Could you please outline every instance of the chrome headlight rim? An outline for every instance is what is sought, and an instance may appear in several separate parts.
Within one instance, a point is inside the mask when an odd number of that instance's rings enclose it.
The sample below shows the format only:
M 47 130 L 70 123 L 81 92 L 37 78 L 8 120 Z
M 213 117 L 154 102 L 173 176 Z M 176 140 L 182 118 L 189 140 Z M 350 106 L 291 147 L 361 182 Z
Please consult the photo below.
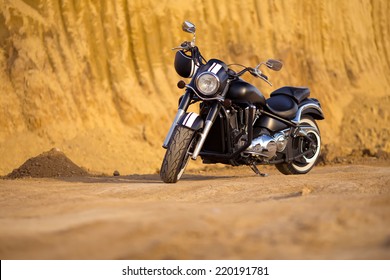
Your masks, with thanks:
M 196 77 L 196 87 L 197 89 L 202 95 L 207 96 L 211 96 L 215 95 L 218 91 L 220 87 L 220 80 L 218 76 L 212 72 L 207 71 L 202 73 Z M 209 92 L 207 92 L 203 91 L 199 85 L 200 79 L 203 75 L 204 76 L 207 75 L 214 77 L 216 82 L 217 83 L 215 89 Z

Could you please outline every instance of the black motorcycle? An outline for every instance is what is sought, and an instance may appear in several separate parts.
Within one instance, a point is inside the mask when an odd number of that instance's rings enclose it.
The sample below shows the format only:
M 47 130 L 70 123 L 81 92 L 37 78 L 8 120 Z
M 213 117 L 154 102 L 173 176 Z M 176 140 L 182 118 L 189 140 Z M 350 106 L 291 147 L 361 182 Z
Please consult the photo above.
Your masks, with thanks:
M 185 94 L 180 97 L 178 111 L 162 146 L 167 149 L 160 171 L 161 179 L 166 183 L 175 183 L 180 179 L 191 157 L 194 161 L 199 155 L 205 164 L 221 163 L 235 166 L 246 165 L 250 166 L 255 173 L 262 176 L 266 175 L 258 170 L 257 165 L 264 164 L 274 164 L 280 172 L 287 175 L 294 174 L 304 174 L 310 171 L 315 164 L 320 154 L 321 142 L 320 132 L 315 120 L 320 120 L 324 119 L 323 113 L 319 101 L 310 97 L 310 88 L 286 86 L 273 91 L 267 100 L 256 87 L 245 81 L 240 77 L 247 72 L 273 86 L 259 68 L 263 65 L 274 71 L 279 71 L 282 67 L 282 62 L 271 59 L 258 65 L 254 68 L 236 64 L 226 65 L 223 61 L 216 59 L 205 60 L 195 43 L 195 25 L 185 20 L 182 26 L 182 30 L 193 34 L 193 41 L 184 41 L 177 49 L 174 65 L 177 72 L 181 77 L 192 78 L 189 84 L 179 80 L 178 87 L 185 90 Z M 187 111 L 190 105 L 199 101 L 199 114 Z M 244 68 L 237 72 L 231 69 L 233 65 Z

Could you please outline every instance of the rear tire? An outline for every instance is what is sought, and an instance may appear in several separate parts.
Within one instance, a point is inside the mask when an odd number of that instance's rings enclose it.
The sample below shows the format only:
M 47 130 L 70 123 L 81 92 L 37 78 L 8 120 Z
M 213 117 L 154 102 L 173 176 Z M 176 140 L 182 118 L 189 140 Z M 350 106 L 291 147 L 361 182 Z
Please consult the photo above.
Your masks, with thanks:
M 181 177 L 184 172 L 189 160 L 190 156 L 190 152 L 193 147 L 192 143 L 195 135 L 195 131 L 183 126 L 177 126 L 174 131 L 170 142 L 169 142 L 167 150 L 163 160 L 160 172 L 160 176 L 164 183 L 176 183 Z
M 308 133 L 308 137 L 312 139 L 315 144 L 315 150 L 312 145 L 305 137 L 297 137 L 292 141 L 294 141 L 293 146 L 296 150 L 296 154 L 305 152 L 306 150 L 313 149 L 313 153 L 310 153 L 302 158 L 305 160 L 295 160 L 291 162 L 287 163 L 281 163 L 275 165 L 278 170 L 285 175 L 304 174 L 308 173 L 312 169 L 316 163 L 319 157 L 321 148 L 321 138 L 319 133 L 318 134 L 313 131 Z M 318 126 L 313 118 L 309 116 L 303 116 L 300 123 L 302 125 L 308 125 L 314 128 L 319 132 L 319 130 Z

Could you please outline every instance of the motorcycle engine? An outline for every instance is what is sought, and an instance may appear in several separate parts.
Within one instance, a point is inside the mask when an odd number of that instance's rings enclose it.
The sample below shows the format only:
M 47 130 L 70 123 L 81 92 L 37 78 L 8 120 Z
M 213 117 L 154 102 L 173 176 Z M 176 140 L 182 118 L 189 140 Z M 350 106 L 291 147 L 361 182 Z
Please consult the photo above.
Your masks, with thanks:
M 263 134 L 256 138 L 252 140 L 251 144 L 244 152 L 245 154 L 249 154 L 253 156 L 259 156 L 264 157 L 267 159 L 272 159 L 276 154 L 276 152 L 282 152 L 285 148 L 287 144 L 287 138 L 284 132 L 279 132 L 272 136 L 265 134 Z

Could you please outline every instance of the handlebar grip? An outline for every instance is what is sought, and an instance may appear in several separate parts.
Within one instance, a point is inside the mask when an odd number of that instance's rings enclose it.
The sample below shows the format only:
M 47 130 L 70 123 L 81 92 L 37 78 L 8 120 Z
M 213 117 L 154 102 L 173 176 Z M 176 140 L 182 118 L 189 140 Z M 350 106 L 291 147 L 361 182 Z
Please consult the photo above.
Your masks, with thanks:
M 260 76 L 265 79 L 268 80 L 268 77 L 265 75 L 261 73 Z

